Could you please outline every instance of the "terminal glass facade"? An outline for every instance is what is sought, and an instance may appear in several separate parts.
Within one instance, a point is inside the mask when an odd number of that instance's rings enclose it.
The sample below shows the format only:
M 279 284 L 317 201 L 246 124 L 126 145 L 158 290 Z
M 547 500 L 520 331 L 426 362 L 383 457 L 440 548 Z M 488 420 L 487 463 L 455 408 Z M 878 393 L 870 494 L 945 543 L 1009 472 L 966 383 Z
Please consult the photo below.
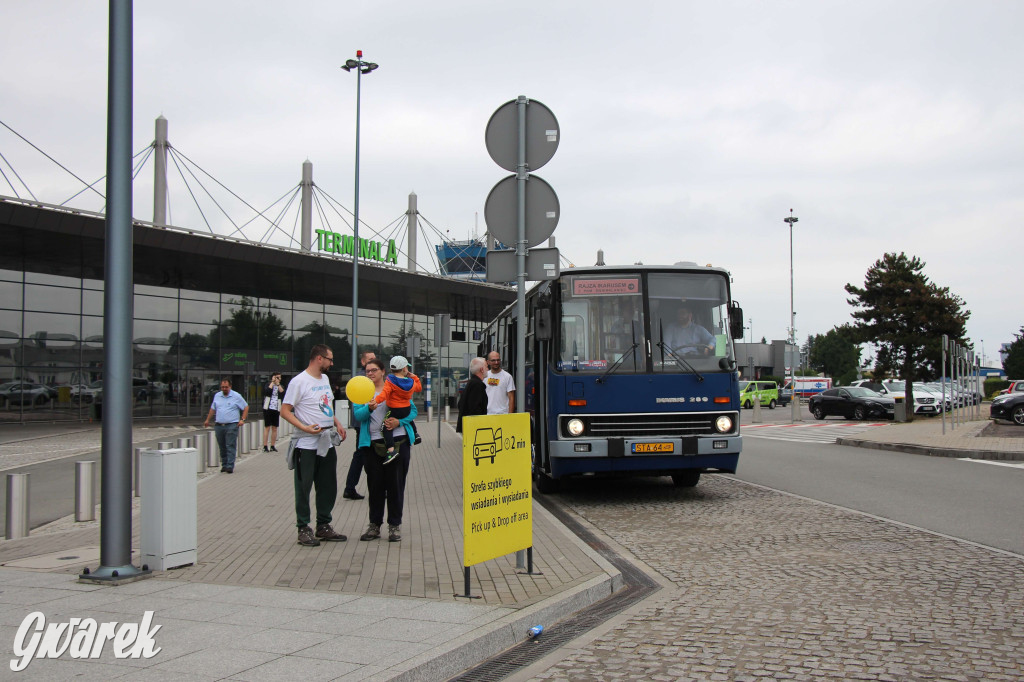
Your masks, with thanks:
M 273 372 L 281 372 L 286 380 L 306 367 L 311 347 L 324 342 L 333 348 L 337 370 L 330 377 L 338 392 L 349 377 L 351 308 L 321 301 L 273 299 L 214 290 L 175 288 L 136 283 L 134 293 L 133 353 L 133 412 L 135 417 L 205 417 L 211 396 L 225 376 L 248 401 L 253 412 L 262 406 L 262 389 Z M 102 417 L 104 284 L 102 280 L 0 268 L 0 422 L 80 420 Z M 437 390 L 438 350 L 435 346 L 433 316 L 379 310 L 375 301 L 360 298 L 359 350 L 374 350 L 382 360 L 396 354 L 406 355 L 409 336 L 421 336 L 419 356 L 411 358 L 416 374 L 434 373 L 434 404 L 453 393 L 454 381 L 466 376 L 466 358 L 476 354 L 475 335 L 484 324 L 452 320 L 453 338 L 460 339 L 441 349 L 440 368 L 444 377 L 454 380 Z

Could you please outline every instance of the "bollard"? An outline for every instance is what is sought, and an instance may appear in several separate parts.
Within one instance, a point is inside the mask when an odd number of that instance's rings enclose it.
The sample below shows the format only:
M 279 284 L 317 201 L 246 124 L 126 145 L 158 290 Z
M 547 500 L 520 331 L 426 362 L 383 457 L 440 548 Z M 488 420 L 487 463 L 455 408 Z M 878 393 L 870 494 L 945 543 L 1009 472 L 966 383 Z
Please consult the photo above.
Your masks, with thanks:
M 95 461 L 75 461 L 75 522 L 91 521 L 95 520 L 95 496 L 94 473 Z
M 753 396 L 753 412 L 752 423 L 761 423 L 762 419 L 760 399 L 758 395 Z
M 206 432 L 206 445 L 207 467 L 218 467 L 220 462 L 219 448 L 214 431 Z
M 157 450 L 168 450 L 173 448 L 173 441 L 158 441 Z
M 141 491 L 141 452 L 146 448 L 134 448 L 133 470 L 134 494 L 135 497 L 140 497 Z
M 197 432 L 193 438 L 195 447 L 197 451 L 197 473 L 204 473 L 206 468 L 206 456 L 207 440 L 204 432 Z
M 176 443 L 176 447 L 180 449 L 192 447 L 192 439 L 189 437 L 182 437 L 177 439 Z
M 247 422 L 247 424 L 250 430 L 250 451 L 255 450 L 260 450 L 262 442 L 260 431 L 260 423 L 255 421 Z
M 445 422 L 449 422 L 450 420 L 450 406 L 446 405 L 445 406 L 444 408 L 445 412 Z
M 246 448 L 247 444 L 245 436 L 246 434 L 246 429 L 242 428 L 238 428 L 236 443 L 236 457 L 241 454 L 247 451 Z
M 791 401 L 792 410 L 791 411 L 791 422 L 802 422 L 802 410 L 799 397 L 794 391 Z
M 29 474 L 7 474 L 6 489 L 5 537 L 10 540 L 29 536 Z

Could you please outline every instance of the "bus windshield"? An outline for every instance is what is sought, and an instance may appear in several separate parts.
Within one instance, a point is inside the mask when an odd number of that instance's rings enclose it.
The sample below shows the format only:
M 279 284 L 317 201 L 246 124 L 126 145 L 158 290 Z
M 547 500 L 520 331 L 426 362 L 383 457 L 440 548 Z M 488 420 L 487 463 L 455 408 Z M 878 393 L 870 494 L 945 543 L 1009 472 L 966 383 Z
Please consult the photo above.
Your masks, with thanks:
M 721 368 L 720 359 L 732 357 L 732 345 L 729 335 L 728 305 L 729 301 L 727 281 L 723 275 L 710 273 L 650 273 L 648 294 L 650 310 L 654 372 L 681 372 L 687 363 L 699 371 L 716 371 Z
M 632 374 L 653 371 L 657 373 L 682 373 L 721 371 L 720 359 L 732 356 L 732 346 L 728 334 L 728 289 L 726 277 L 719 273 L 661 272 L 640 273 L 619 272 L 568 276 L 562 279 L 560 290 L 561 308 L 557 368 L 563 371 Z

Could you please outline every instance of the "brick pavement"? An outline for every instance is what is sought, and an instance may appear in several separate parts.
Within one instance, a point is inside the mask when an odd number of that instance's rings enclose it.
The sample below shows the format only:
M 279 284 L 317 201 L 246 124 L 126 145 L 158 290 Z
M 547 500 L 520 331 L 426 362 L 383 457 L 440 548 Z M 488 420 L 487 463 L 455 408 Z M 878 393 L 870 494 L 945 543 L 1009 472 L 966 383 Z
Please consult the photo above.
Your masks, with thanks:
M 314 549 L 297 545 L 291 476 L 280 453 L 256 454 L 241 460 L 233 475 L 217 474 L 203 479 L 198 487 L 199 565 L 163 572 L 160 577 L 179 581 L 323 590 L 371 595 L 398 595 L 450 601 L 463 591 L 462 538 L 461 437 L 447 425 L 442 429 L 441 448 L 433 431 L 414 451 L 408 482 L 402 542 L 357 541 L 368 521 L 366 502 L 338 499 L 334 512 L 334 527 L 351 538 L 345 543 L 324 543 Z M 534 562 L 541 575 L 524 575 L 516 568 L 513 554 L 471 567 L 471 592 L 482 597 L 477 603 L 523 607 L 606 574 L 577 544 L 565 541 L 565 530 L 547 515 L 537 515 L 534 525 Z M 0 563 L 72 547 L 99 545 L 97 523 L 88 528 L 57 534 L 46 534 L 0 543 Z M 339 477 L 344 477 L 352 446 L 342 444 L 339 455 Z M 138 549 L 138 518 L 133 523 L 133 547 Z M 83 568 L 77 565 L 63 570 L 76 573 Z
M 670 585 L 591 640 L 568 648 L 543 671 L 532 670 L 532 680 L 756 680 L 760 679 L 963 680 L 1024 680 L 1024 557 L 937 535 L 719 476 L 706 476 L 696 489 L 680 490 L 659 482 L 578 487 L 559 496 L 570 509 L 657 572 Z

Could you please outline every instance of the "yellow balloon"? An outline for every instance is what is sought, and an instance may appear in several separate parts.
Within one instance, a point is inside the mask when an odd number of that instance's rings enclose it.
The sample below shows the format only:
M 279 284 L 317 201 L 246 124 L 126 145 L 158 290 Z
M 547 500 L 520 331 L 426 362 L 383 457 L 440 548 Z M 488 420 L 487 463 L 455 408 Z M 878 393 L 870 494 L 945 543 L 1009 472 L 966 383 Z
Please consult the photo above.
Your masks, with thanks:
M 366 404 L 374 397 L 375 387 L 372 381 L 367 376 L 355 376 L 348 381 L 346 385 L 346 395 L 348 400 L 355 404 Z

